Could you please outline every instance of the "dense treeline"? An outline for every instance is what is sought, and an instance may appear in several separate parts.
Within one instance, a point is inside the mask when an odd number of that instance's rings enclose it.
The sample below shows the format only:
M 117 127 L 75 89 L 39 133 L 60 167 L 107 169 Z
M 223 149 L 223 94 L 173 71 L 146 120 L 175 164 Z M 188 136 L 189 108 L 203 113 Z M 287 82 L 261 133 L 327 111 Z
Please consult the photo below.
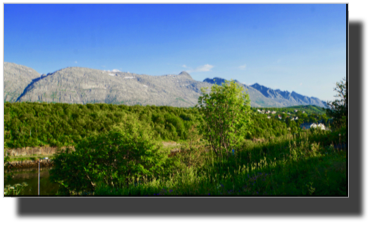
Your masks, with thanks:
M 133 106 L 106 104 L 88 104 L 84 105 L 78 104 L 48 103 L 27 102 L 19 103 L 11 103 L 7 102 L 4 106 L 4 139 L 6 148 L 34 147 L 46 145 L 53 146 L 64 146 L 73 145 L 79 142 L 84 138 L 101 133 L 107 132 L 117 125 L 125 121 L 128 116 L 138 119 L 141 124 L 152 129 L 155 140 L 170 140 L 174 141 L 187 140 L 189 131 L 192 126 L 201 124 L 203 121 L 200 111 L 196 108 L 182 108 L 166 106 Z M 287 123 L 276 119 L 267 119 L 265 115 L 260 115 L 253 113 L 257 110 L 252 109 L 251 122 L 245 139 L 260 138 L 268 138 L 287 134 L 290 128 L 293 132 L 297 132 L 298 123 L 294 122 Z

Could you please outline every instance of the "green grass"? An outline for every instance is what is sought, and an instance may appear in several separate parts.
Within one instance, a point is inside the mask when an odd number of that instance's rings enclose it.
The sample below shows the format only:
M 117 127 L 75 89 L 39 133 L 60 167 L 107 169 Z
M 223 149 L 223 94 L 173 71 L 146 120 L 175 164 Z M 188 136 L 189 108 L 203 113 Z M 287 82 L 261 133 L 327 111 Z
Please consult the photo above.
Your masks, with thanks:
M 346 170 L 347 156 L 345 151 L 336 151 L 330 143 L 336 144 L 338 140 L 335 135 L 329 132 L 318 132 L 314 133 L 306 132 L 295 137 L 291 136 L 277 138 L 263 143 L 254 143 L 247 140 L 243 147 L 239 149 L 234 157 L 219 159 L 215 158 L 211 151 L 207 152 L 201 148 L 189 150 L 183 154 L 178 154 L 174 157 L 181 161 L 181 166 L 167 178 L 157 178 L 147 182 L 144 178 L 134 179 L 131 184 L 112 187 L 100 185 L 95 190 L 94 195 L 104 195 L 115 196 L 119 195 L 142 196 L 253 196 L 347 196 L 347 179 Z M 326 141 L 327 137 L 331 142 Z

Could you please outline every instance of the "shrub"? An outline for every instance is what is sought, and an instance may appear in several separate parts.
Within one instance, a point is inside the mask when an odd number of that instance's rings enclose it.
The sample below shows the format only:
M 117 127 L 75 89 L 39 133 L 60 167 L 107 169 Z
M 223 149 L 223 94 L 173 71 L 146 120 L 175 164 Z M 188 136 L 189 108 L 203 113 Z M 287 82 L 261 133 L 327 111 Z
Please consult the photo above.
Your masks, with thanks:
M 147 180 L 164 174 L 165 163 L 167 158 L 168 153 L 163 151 L 161 147 L 152 141 L 152 131 L 145 127 L 141 127 L 135 119 L 130 118 L 126 123 L 114 128 L 108 132 L 86 138 L 75 145 L 75 151 L 71 151 L 67 149 L 56 154 L 54 161 L 54 166 L 51 172 L 51 180 L 60 184 L 60 193 L 66 194 L 82 192 L 94 191 L 97 184 L 100 183 L 113 187 L 117 187 L 123 184 L 129 183 L 135 178 L 144 178 Z

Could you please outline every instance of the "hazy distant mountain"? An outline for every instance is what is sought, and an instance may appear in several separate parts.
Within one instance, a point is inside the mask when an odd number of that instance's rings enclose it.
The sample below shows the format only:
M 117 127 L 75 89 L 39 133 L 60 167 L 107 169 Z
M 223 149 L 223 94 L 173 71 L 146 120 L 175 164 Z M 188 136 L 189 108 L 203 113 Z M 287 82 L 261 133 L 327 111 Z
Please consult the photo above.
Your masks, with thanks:
M 299 105 L 314 105 L 327 108 L 326 102 L 314 97 L 309 97 L 301 95 L 295 92 L 282 91 L 278 89 L 276 90 L 260 85 L 257 83 L 250 86 L 243 84 L 236 80 L 234 81 L 245 88 L 250 97 L 251 103 L 252 106 L 271 107 L 283 107 Z M 222 85 L 225 81 L 225 79 L 218 77 L 214 77 L 213 79 L 207 78 L 203 81 L 208 83 Z
M 244 89 L 248 94 L 251 101 L 251 106 L 254 107 L 283 107 L 288 105 L 281 103 L 283 102 L 278 102 L 272 99 L 265 97 L 262 93 L 255 89 L 239 82 L 240 81 L 234 80 L 237 83 L 244 88 Z M 225 81 L 225 79 L 218 77 L 214 77 L 213 79 L 207 78 L 202 82 L 213 84 L 215 84 L 222 85 Z
M 260 85 L 256 83 L 250 86 L 250 87 L 254 88 L 261 92 L 265 97 L 276 100 L 278 102 L 286 102 L 290 105 L 288 106 L 295 105 L 314 105 L 326 108 L 327 106 L 326 102 L 319 99 L 315 97 L 308 97 L 297 93 L 293 91 L 291 93 L 287 91 L 282 91 L 278 89 L 276 90 Z
M 4 101 L 15 102 L 30 82 L 41 75 L 33 69 L 20 65 L 13 63 L 4 62 L 3 68 L 4 80 Z
M 11 63 L 4 63 L 4 100 L 13 102 L 16 101 L 75 103 L 85 104 L 86 103 L 107 103 L 133 105 L 155 105 L 160 106 L 165 105 L 179 107 L 191 107 L 198 103 L 198 99 L 201 94 L 201 87 L 208 87 L 208 92 L 211 88 L 212 84 L 217 84 L 221 85 L 225 80 L 222 78 L 205 79 L 203 82 L 195 81 L 188 73 L 184 71 L 177 75 L 173 74 L 169 75 L 155 76 L 122 72 L 116 70 L 112 71 L 108 71 L 77 67 L 68 67 L 46 75 L 40 75 L 32 69 Z M 242 85 L 249 95 L 252 107 L 281 107 L 297 105 L 312 104 L 320 106 L 320 100 L 316 98 L 303 96 L 296 93 L 283 92 L 278 90 L 274 91 L 268 88 L 256 84 L 252 86 L 248 86 L 235 80 L 238 84 Z

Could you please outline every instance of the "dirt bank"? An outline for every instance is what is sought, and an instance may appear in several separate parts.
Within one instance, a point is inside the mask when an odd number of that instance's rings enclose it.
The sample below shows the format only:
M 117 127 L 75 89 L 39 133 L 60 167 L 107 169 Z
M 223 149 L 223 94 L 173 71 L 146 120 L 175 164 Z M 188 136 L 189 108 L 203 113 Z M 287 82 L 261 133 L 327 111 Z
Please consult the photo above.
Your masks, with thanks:
M 26 160 L 22 161 L 7 162 L 4 164 L 4 168 L 7 169 L 12 169 L 31 168 L 38 168 L 38 161 L 36 160 Z M 51 159 L 43 159 L 45 160 L 40 160 L 40 167 L 49 167 L 53 165 L 53 163 Z
M 21 148 L 5 149 L 5 155 L 8 156 L 12 157 L 23 156 L 42 155 L 52 155 L 56 153 L 59 149 L 74 148 L 73 146 L 67 147 L 60 147 L 62 148 L 54 147 L 45 146 L 41 147 L 29 147 Z
M 52 147 L 46 146 L 44 147 L 29 147 L 23 148 L 5 149 L 5 155 L 12 157 L 21 157 L 19 156 L 29 157 L 37 155 L 42 157 L 47 156 L 51 157 L 53 155 L 60 149 L 64 149 L 69 148 L 75 150 L 73 146 L 65 147 L 57 148 L 59 147 Z M 11 169 L 34 168 L 38 167 L 38 160 L 24 160 L 22 161 L 17 161 L 7 162 L 3 165 L 5 169 Z M 46 160 L 40 160 L 40 167 L 51 167 L 53 164 L 51 158 Z M 179 146 L 181 145 L 175 142 L 162 142 L 164 148 Z M 169 158 L 173 156 L 181 150 L 179 148 L 175 148 L 170 150 Z

